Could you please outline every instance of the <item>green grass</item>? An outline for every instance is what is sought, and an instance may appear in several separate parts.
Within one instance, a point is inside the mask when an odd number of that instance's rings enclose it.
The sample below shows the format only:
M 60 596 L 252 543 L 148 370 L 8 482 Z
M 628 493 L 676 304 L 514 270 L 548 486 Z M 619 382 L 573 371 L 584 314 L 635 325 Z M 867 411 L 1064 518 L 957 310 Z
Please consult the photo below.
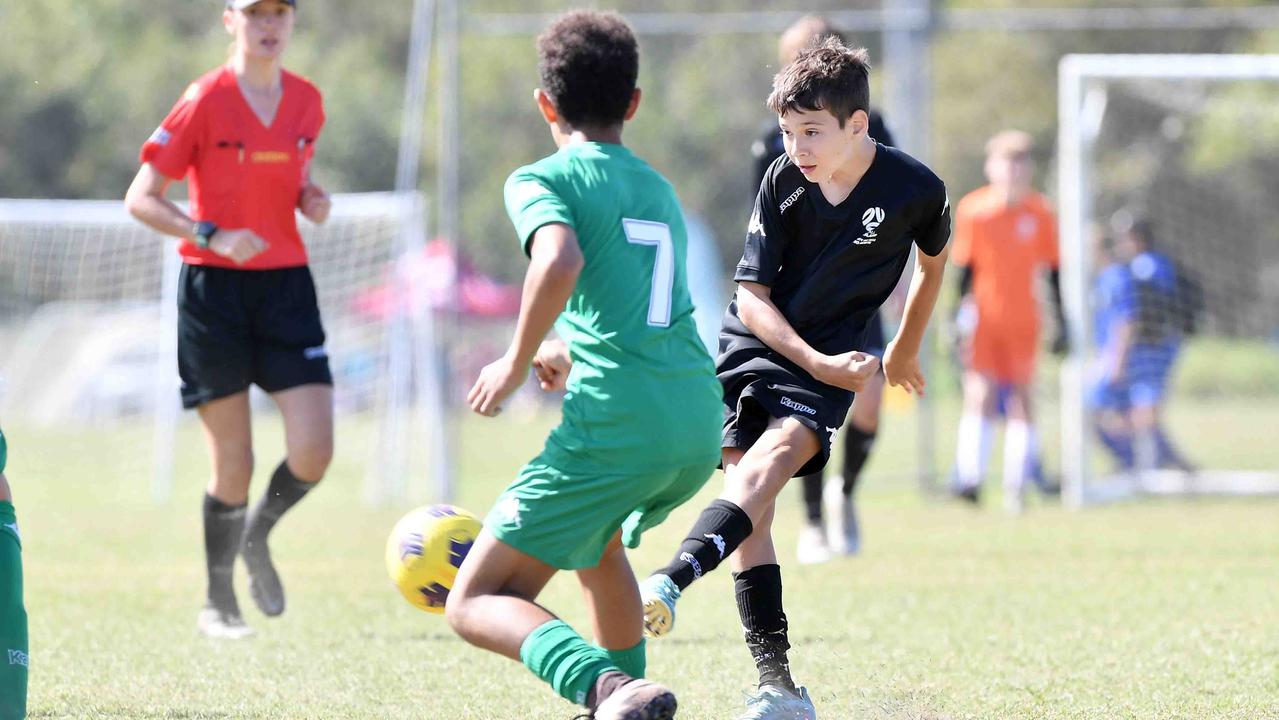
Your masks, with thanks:
M 1279 718 L 1279 500 L 1142 501 L 1073 513 L 1036 503 L 1022 519 L 931 502 L 912 489 L 911 422 L 891 416 L 863 493 L 862 512 L 867 545 L 864 556 L 811 568 L 784 561 L 795 675 L 811 688 L 822 718 L 973 718 Z M 11 426 L 11 470 L 24 539 L 32 656 L 30 706 L 32 718 L 409 718 L 533 720 L 572 717 L 574 711 L 516 663 L 471 648 L 453 637 L 440 617 L 423 614 L 404 603 L 385 578 L 381 557 L 386 532 L 408 506 L 374 510 L 362 504 L 363 463 L 375 434 L 367 427 L 344 425 L 334 469 L 322 488 L 283 523 L 273 545 L 289 591 L 289 612 L 273 621 L 245 608 L 259 634 L 247 643 L 216 643 L 197 637 L 193 622 L 204 588 L 198 506 L 207 463 L 198 435 L 188 426 L 179 435 L 178 485 L 172 503 L 150 502 L 148 432 L 43 431 Z M 650 645 L 650 673 L 679 691 L 683 719 L 735 718 L 754 673 L 740 633 L 728 572 L 720 570 L 686 595 L 675 635 Z M 526 424 L 469 420 L 462 425 L 463 473 L 459 502 L 481 514 L 515 468 L 538 447 L 549 421 L 542 417 Z M 694 516 L 721 481 L 715 477 L 701 496 L 648 537 L 632 561 L 642 572 L 664 563 Z M 574 578 L 565 575 L 550 585 L 542 601 L 580 628 L 583 618 Z M 1265 433 L 1220 449 L 1247 464 L 1277 466 Z M 788 490 L 777 522 L 780 551 L 790 559 L 799 515 L 796 494 Z M 280 457 L 279 427 L 266 417 L 258 425 L 260 478 Z M 1246 408 L 1222 407 L 1213 420 L 1245 428 Z

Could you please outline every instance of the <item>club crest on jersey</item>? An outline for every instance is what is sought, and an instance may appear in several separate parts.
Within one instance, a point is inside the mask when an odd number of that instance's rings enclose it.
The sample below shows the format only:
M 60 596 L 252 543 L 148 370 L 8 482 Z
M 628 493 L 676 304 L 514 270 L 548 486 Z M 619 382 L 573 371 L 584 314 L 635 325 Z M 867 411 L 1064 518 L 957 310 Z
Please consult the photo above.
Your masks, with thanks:
M 884 220 L 885 216 L 885 211 L 879 207 L 874 207 L 866 210 L 861 218 L 865 229 L 863 235 L 852 242 L 856 245 L 868 245 L 874 243 L 877 238 L 877 230 Z

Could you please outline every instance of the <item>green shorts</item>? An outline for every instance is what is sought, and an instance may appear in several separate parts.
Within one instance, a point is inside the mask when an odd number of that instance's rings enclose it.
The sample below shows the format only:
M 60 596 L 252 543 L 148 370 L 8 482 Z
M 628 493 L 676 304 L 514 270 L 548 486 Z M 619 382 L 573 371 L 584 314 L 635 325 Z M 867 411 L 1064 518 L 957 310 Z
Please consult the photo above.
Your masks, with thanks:
M 565 474 L 538 457 L 524 467 L 517 478 L 500 496 L 485 521 L 485 526 L 501 541 L 558 569 L 571 570 L 594 567 L 598 564 L 606 547 L 620 527 L 626 548 L 638 547 L 642 533 L 664 521 L 671 511 L 693 497 L 705 484 L 718 465 L 714 460 L 667 471 L 642 473 Z

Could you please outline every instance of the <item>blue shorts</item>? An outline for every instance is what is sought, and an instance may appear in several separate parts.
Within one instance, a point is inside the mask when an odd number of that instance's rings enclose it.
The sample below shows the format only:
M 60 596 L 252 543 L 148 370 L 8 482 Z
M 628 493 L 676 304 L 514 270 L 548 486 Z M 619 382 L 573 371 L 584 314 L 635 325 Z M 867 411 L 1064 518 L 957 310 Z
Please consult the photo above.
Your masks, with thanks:
M 1175 362 L 1178 348 L 1174 345 L 1135 345 L 1129 353 L 1123 378 L 1116 380 L 1100 377 L 1094 381 L 1088 395 L 1090 405 L 1096 409 L 1125 411 L 1135 408 L 1146 408 L 1156 406 L 1163 402 L 1166 394 L 1168 380 Z

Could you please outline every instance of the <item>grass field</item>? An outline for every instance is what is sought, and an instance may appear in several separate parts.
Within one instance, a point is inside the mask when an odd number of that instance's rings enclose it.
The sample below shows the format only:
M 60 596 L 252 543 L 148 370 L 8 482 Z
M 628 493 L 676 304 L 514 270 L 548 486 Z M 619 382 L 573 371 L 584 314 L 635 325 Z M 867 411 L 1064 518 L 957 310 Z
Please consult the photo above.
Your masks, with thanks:
M 822 719 L 940 718 L 1279 718 L 1279 499 L 1132 502 L 1074 514 L 1036 502 L 1024 518 L 1005 518 L 994 501 L 979 512 L 924 499 L 908 480 L 910 423 L 891 417 L 861 499 L 867 546 L 863 556 L 818 567 L 784 566 L 796 678 L 811 689 Z M 198 504 L 208 461 L 192 428 L 181 431 L 176 499 L 160 506 L 150 503 L 148 432 L 38 431 L 9 426 L 12 478 L 24 537 L 32 657 L 30 711 L 36 718 L 408 718 L 533 720 L 571 717 L 575 711 L 515 663 L 470 648 L 452 636 L 441 618 L 413 610 L 390 587 L 381 564 L 384 536 L 407 506 L 371 511 L 359 501 L 369 433 L 358 427 L 340 427 L 338 460 L 324 486 L 281 525 L 273 546 L 289 592 L 289 612 L 270 622 L 255 612 L 240 584 L 247 620 L 260 631 L 250 642 L 218 643 L 199 638 L 193 625 L 204 585 Z M 718 572 L 685 596 L 674 636 L 650 645 L 650 674 L 679 691 L 683 719 L 735 718 L 754 672 L 741 638 L 728 572 Z M 548 418 L 526 425 L 468 420 L 462 424 L 463 474 L 459 503 L 481 514 L 513 470 L 539 446 Z M 632 560 L 641 572 L 663 563 L 720 479 L 714 478 L 703 495 L 647 538 Z M 1273 465 L 1273 430 L 1220 448 L 1246 465 Z M 575 580 L 564 576 L 553 582 L 543 600 L 573 624 L 582 622 Z M 257 426 L 260 479 L 280 457 L 279 428 L 267 417 Z M 799 515 L 797 497 L 788 490 L 778 522 L 781 551 L 790 559 Z M 1225 407 L 1212 416 L 1239 426 L 1249 408 Z M 1173 421 L 1192 432 L 1192 417 Z

